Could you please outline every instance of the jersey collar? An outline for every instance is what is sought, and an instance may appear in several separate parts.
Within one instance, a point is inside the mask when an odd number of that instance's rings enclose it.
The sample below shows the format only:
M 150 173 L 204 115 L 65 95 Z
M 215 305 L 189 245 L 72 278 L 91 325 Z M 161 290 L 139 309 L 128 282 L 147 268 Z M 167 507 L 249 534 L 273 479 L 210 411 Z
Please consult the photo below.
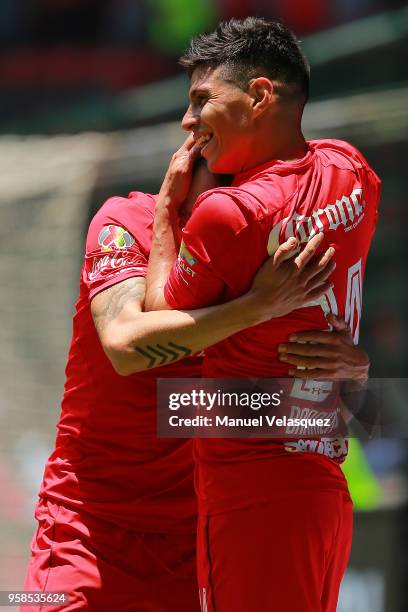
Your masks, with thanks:
M 307 166 L 311 161 L 313 155 L 313 151 L 310 145 L 310 142 L 307 142 L 309 148 L 305 155 L 301 158 L 290 161 L 274 160 L 269 161 L 237 174 L 232 181 L 231 186 L 237 187 L 246 182 L 253 179 L 258 175 L 263 173 L 268 170 L 272 170 L 277 173 L 282 173 Z

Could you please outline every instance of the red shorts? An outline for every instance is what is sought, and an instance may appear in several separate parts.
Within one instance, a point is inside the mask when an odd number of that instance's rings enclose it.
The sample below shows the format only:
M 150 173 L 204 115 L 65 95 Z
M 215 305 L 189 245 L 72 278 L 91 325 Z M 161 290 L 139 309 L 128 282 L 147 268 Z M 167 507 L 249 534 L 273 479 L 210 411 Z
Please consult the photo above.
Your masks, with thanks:
M 212 516 L 199 518 L 198 553 L 198 577 L 202 612 L 335 612 L 340 584 L 346 568 L 351 547 L 353 518 L 351 500 L 347 493 L 340 491 L 311 491 L 279 497 L 272 503 Z
M 32 556 L 24 588 L 25 591 L 67 592 L 71 601 L 68 606 L 24 607 L 21 612 L 89 610 L 95 612 L 196 612 L 200 610 L 196 577 L 195 534 L 160 534 L 135 532 L 123 529 L 82 512 L 78 512 L 48 501 L 39 501 L 36 514 L 39 524 L 32 542 Z

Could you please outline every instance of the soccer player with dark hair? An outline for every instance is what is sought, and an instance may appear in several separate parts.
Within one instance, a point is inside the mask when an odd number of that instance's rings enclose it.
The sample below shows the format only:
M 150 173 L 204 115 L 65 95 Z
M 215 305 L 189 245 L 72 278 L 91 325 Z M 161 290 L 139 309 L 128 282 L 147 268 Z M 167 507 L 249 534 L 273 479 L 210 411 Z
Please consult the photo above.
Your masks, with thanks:
M 353 340 L 357 343 L 362 309 L 362 284 L 368 252 L 375 227 L 380 191 L 380 181 L 356 147 L 340 140 L 305 141 L 300 124 L 309 89 L 309 66 L 294 35 L 282 25 L 256 18 L 221 23 L 214 32 L 196 37 L 181 60 L 191 76 L 190 103 L 182 124 L 191 134 L 169 166 L 156 207 L 153 246 L 150 256 L 146 305 L 147 309 L 172 308 L 194 309 L 224 302 L 244 294 L 251 286 L 256 269 L 289 237 L 295 237 L 303 246 L 319 233 L 324 235 L 323 248 L 334 245 L 336 268 L 330 278 L 332 285 L 320 299 L 308 300 L 292 313 L 240 332 L 206 350 L 202 375 L 210 378 L 285 377 L 297 360 L 287 356 L 291 341 L 307 330 L 330 330 L 331 314 L 340 315 L 350 324 Z M 352 534 L 352 504 L 340 465 L 347 453 L 347 439 L 306 435 L 300 438 L 276 440 L 234 439 L 199 439 L 195 441 L 199 506 L 198 575 L 203 609 L 212 612 L 270 612 L 335 612 L 340 583 L 348 560 Z M 200 196 L 185 227 L 178 262 L 172 228 L 177 209 L 189 187 L 190 152 L 199 146 L 211 172 L 234 174 L 231 186 L 217 188 Z M 314 382 L 295 378 L 287 391 L 294 408 L 330 395 L 335 407 L 340 398 L 336 384 L 315 380 L 330 369 L 334 346 L 328 343 L 316 362 L 310 349 L 310 365 L 318 368 Z
M 112 197 L 102 206 L 92 221 L 88 233 L 67 367 L 65 389 L 55 448 L 47 463 L 36 511 L 38 526 L 32 542 L 32 556 L 25 585 L 27 591 L 68 593 L 69 604 L 48 606 L 49 610 L 68 610 L 166 612 L 193 612 L 199 609 L 195 557 L 196 525 L 196 499 L 194 494 L 192 444 L 190 440 L 156 438 L 156 377 L 201 377 L 201 359 L 196 353 L 247 326 L 292 310 L 311 297 L 317 298 L 329 288 L 327 278 L 334 268 L 330 261 L 331 252 L 313 257 L 321 237 L 297 256 L 293 238 L 263 267 L 248 294 L 228 304 L 193 311 L 143 312 L 146 272 L 151 243 L 156 196 L 134 191 L 128 198 Z M 220 183 L 201 163 L 197 169 L 176 220 L 177 227 L 185 222 L 198 195 Z M 23 610 L 39 611 L 40 605 L 33 605 Z M 283 261 L 291 252 L 294 258 Z

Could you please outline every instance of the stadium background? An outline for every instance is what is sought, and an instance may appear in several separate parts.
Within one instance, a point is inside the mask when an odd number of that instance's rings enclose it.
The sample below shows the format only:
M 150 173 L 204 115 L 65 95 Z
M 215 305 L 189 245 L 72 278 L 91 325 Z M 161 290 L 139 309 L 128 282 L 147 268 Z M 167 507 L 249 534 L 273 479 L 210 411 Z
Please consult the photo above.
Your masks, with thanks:
M 408 13 L 404 1 L 357 0 L 98 0 L 0 0 L 0 209 L 1 351 L 0 378 L 0 590 L 21 589 L 33 527 L 32 512 L 46 457 L 52 448 L 63 385 L 63 376 L 86 228 L 90 218 L 108 196 L 134 190 L 157 191 L 170 154 L 184 138 L 178 126 L 186 101 L 187 82 L 176 61 L 192 34 L 212 27 L 219 19 L 253 14 L 282 19 L 300 35 L 312 67 L 312 93 L 304 121 L 306 137 L 336 137 L 350 140 L 362 150 L 384 182 L 380 221 L 369 260 L 365 284 L 361 343 L 370 353 L 373 377 L 405 378 L 407 370 L 407 234 L 408 84 L 407 63 Z M 408 598 L 405 579 L 408 574 L 407 484 L 408 466 L 407 439 L 372 440 L 353 447 L 348 471 L 356 508 L 355 538 L 350 568 L 343 583 L 339 612 L 398 612 L 408 609 Z

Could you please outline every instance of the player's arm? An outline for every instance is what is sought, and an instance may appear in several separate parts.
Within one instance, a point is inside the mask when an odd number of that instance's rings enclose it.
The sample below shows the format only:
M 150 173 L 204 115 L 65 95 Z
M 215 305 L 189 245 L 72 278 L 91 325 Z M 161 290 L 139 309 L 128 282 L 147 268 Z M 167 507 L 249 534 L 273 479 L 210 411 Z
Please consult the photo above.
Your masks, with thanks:
M 154 311 L 171 308 L 167 302 L 164 295 L 164 289 L 172 268 L 177 258 L 177 251 L 175 231 L 175 224 L 177 217 L 176 213 L 171 206 L 167 206 L 165 198 L 159 196 L 156 206 L 152 245 L 149 261 L 147 277 L 147 287 L 145 305 L 146 310 L 150 311 Z
M 268 260 L 257 274 L 250 290 L 243 296 L 224 304 L 189 311 L 177 310 L 166 310 L 143 312 L 145 293 L 145 279 L 141 277 L 128 278 L 96 294 L 91 301 L 91 312 L 104 350 L 118 374 L 127 375 L 173 362 L 200 351 L 246 328 L 263 322 L 271 318 L 282 316 L 282 310 L 289 312 L 306 301 L 316 298 L 328 290 L 327 278 L 333 270 L 332 249 L 316 259 L 315 254 L 321 239 L 316 237 L 300 254 L 296 255 L 296 241 L 291 239 L 282 245 L 273 257 Z
M 198 352 L 246 327 L 256 324 L 262 308 L 256 308 L 256 301 L 250 295 L 221 306 L 190 311 L 165 310 L 142 312 L 145 293 L 145 278 L 138 277 L 123 281 L 96 295 L 91 302 L 92 315 L 104 350 L 116 371 L 122 375 L 126 375 L 174 362 Z
M 177 227 L 180 207 L 187 198 L 191 185 L 194 161 L 199 155 L 199 148 L 194 145 L 194 137 L 190 134 L 180 148 L 173 155 L 165 176 L 156 202 L 152 244 L 149 259 L 145 305 L 145 310 L 152 311 L 170 308 L 164 295 L 164 289 L 172 268 L 176 261 L 178 252 Z
M 257 226 L 248 225 L 245 215 L 231 194 L 216 190 L 206 193 L 197 203 L 192 215 L 183 231 L 183 241 L 177 258 L 175 227 L 177 222 L 179 208 L 186 198 L 190 187 L 193 162 L 197 152 L 191 134 L 182 146 L 173 156 L 162 185 L 156 205 L 152 247 L 149 258 L 145 311 L 173 308 L 195 309 L 222 302 L 224 292 L 232 277 L 236 276 L 237 268 L 251 264 L 247 254 L 260 244 Z M 268 314 L 264 319 L 285 315 L 303 304 L 295 306 L 293 300 L 287 297 L 297 294 L 310 269 L 315 275 L 319 267 L 322 275 L 334 266 L 328 263 L 334 252 L 329 248 L 319 261 L 313 258 L 323 238 L 321 234 L 313 238 L 299 256 L 280 268 L 280 275 L 271 280 L 270 290 L 266 298 Z M 268 273 L 275 274 L 272 266 Z M 230 251 L 233 244 L 236 252 Z M 254 271 L 251 267 L 251 276 Z

